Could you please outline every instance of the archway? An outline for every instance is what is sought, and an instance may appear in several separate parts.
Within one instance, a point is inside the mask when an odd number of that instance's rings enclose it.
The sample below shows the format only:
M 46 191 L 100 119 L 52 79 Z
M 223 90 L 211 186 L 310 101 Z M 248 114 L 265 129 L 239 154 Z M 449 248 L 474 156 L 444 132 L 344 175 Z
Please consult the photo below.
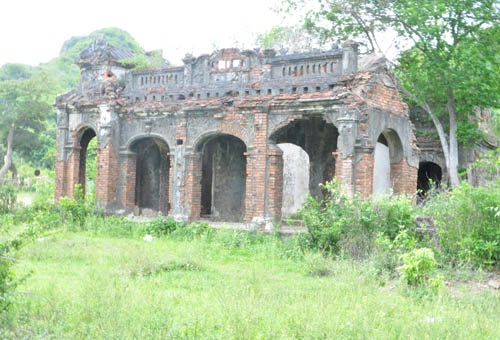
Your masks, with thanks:
M 95 131 L 91 128 L 85 128 L 80 131 L 81 135 L 79 143 L 80 148 L 79 163 L 79 170 L 78 183 L 81 188 L 83 196 L 88 192 L 93 192 L 95 182 L 97 169 L 97 140 Z M 90 188 L 87 188 L 87 184 L 89 184 Z
M 136 172 L 135 195 L 135 204 L 139 209 L 141 215 L 145 209 L 149 209 L 155 212 L 161 212 L 166 215 L 168 211 L 169 173 L 170 167 L 170 159 L 169 148 L 166 142 L 158 138 L 147 137 L 139 140 L 131 145 L 131 150 L 136 153 Z
M 432 162 L 420 162 L 419 167 L 417 181 L 417 188 L 419 197 L 423 198 L 431 189 L 439 187 L 442 179 L 442 171 L 441 167 L 437 164 Z
M 202 162 L 201 185 L 201 209 L 200 213 L 201 217 L 207 217 L 218 220 L 238 222 L 243 221 L 245 210 L 246 178 L 246 174 L 247 162 L 245 153 L 247 148 L 242 140 L 230 135 L 216 135 L 207 139 L 199 145 L 198 149 L 201 153 Z
M 397 189 L 398 176 L 400 175 L 397 170 L 397 166 L 403 159 L 403 150 L 401 141 L 396 131 L 389 129 L 385 129 L 379 136 L 374 150 L 373 179 L 373 195 L 376 196 L 390 194 L 392 190 L 396 190 Z
M 335 159 L 333 154 L 337 149 L 337 142 L 339 134 L 337 128 L 332 124 L 327 122 L 320 116 L 313 116 L 307 118 L 294 120 L 287 125 L 274 132 L 270 137 L 271 141 L 277 144 L 286 143 L 290 143 L 298 146 L 306 152 L 309 158 L 309 193 L 314 197 L 321 199 L 323 194 L 319 184 L 324 183 L 333 179 L 335 175 Z M 308 166 L 305 163 L 300 166 Z M 288 167 L 284 164 L 284 168 Z

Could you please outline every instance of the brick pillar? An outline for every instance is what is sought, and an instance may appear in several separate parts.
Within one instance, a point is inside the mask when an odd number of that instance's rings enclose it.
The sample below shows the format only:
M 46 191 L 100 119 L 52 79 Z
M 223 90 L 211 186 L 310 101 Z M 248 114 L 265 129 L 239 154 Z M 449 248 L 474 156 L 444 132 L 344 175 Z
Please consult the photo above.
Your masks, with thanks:
M 268 193 L 267 181 L 266 177 L 267 161 L 267 113 L 260 109 L 254 110 L 254 143 L 253 148 L 246 153 L 247 157 L 247 177 L 246 182 L 245 215 L 244 222 L 249 223 L 256 219 L 266 221 L 266 196 Z
M 359 132 L 358 133 L 359 127 L 358 129 L 359 122 L 356 118 L 348 115 L 336 119 L 336 125 L 339 133 L 338 142 L 338 149 L 333 154 L 335 158 L 335 166 L 336 172 L 335 176 L 344 191 L 347 195 L 352 197 L 355 193 L 356 190 L 355 185 L 355 179 L 356 153 L 355 147 Z
M 124 179 L 123 184 L 121 192 L 122 193 L 121 200 L 127 212 L 134 211 L 135 205 L 135 196 L 136 174 L 136 162 L 137 158 L 137 154 L 129 151 L 125 151 L 121 153 L 123 160 L 121 167 L 122 173 L 120 177 Z
M 274 221 L 278 221 L 281 219 L 281 215 L 283 195 L 283 152 L 276 146 L 268 149 L 268 174 L 267 197 L 267 206 L 268 214 Z
M 350 197 L 354 196 L 353 175 L 353 163 L 352 156 L 347 157 L 344 159 L 339 152 L 334 152 L 335 162 L 335 177 L 345 193 Z
M 359 156 L 361 157 L 357 163 L 355 170 L 355 186 L 356 190 L 363 198 L 367 198 L 372 195 L 373 191 L 373 170 L 374 162 L 373 153 L 373 149 L 366 148 Z
M 164 216 L 168 214 L 169 206 L 169 188 L 170 166 L 170 154 L 165 158 L 161 158 L 160 170 L 160 174 L 159 203 L 159 210 Z
M 112 143 L 110 141 L 103 146 L 98 148 L 97 161 L 96 190 L 95 194 L 97 204 L 102 207 L 105 208 L 116 200 L 116 191 L 119 177 L 118 168 L 118 159 L 116 151 Z M 105 141 L 99 143 L 101 146 Z
M 65 175 L 66 179 L 66 196 L 71 197 L 73 196 L 75 185 L 79 184 L 80 172 L 80 158 L 81 148 L 78 144 L 78 146 L 67 147 L 66 151 L 69 155 L 66 167 L 66 171 Z
M 63 127 L 59 127 L 57 131 L 56 142 L 56 148 L 57 152 L 55 166 L 55 179 L 56 177 L 55 186 L 55 197 L 56 201 L 63 196 L 67 195 L 67 170 L 66 155 L 64 147 L 65 142 L 65 138 L 67 135 L 67 128 Z
M 187 177 L 185 185 L 180 187 L 181 202 L 179 203 L 185 208 L 184 214 L 187 214 L 189 220 L 195 220 L 200 218 L 201 208 L 201 194 L 202 160 L 201 153 L 197 152 L 193 152 L 189 154 L 186 153 L 185 157 L 187 164 Z

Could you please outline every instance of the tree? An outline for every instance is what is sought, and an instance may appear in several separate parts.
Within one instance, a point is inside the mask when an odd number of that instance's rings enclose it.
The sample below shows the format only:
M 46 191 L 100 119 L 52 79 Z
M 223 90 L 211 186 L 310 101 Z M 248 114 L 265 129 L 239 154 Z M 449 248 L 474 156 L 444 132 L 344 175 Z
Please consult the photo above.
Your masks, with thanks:
M 390 31 L 397 33 L 397 42 L 406 44 L 411 47 L 403 51 L 394 65 L 399 78 L 402 92 L 411 103 L 419 106 L 430 116 L 437 130 L 446 160 L 451 185 L 456 186 L 459 182 L 458 169 L 458 144 L 460 136 L 467 138 L 467 127 L 474 126 L 471 122 L 477 108 L 496 108 L 500 106 L 500 63 L 499 44 L 500 40 L 499 17 L 500 6 L 496 0 L 331 0 L 317 0 L 314 6 L 308 10 L 304 20 L 305 26 L 314 31 L 323 39 L 337 37 L 343 40 L 349 38 L 359 39 L 363 42 L 367 52 L 380 51 L 380 36 Z M 285 0 L 288 10 L 295 9 L 306 1 L 301 0 Z
M 256 39 L 257 46 L 266 49 L 274 49 L 280 51 L 292 52 L 309 51 L 320 46 L 317 36 L 312 35 L 305 29 L 300 27 L 282 26 L 274 26 L 269 31 L 259 34 Z
M 12 156 L 14 151 L 15 145 L 23 143 L 28 144 L 36 140 L 38 133 L 45 129 L 45 121 L 48 114 L 52 109 L 51 103 L 53 99 L 52 89 L 54 88 L 52 79 L 45 72 L 37 71 L 28 78 L 7 79 L 0 82 L 0 137 L 5 143 L 5 152 L 3 165 L 0 169 L 0 179 L 2 179 L 13 164 Z

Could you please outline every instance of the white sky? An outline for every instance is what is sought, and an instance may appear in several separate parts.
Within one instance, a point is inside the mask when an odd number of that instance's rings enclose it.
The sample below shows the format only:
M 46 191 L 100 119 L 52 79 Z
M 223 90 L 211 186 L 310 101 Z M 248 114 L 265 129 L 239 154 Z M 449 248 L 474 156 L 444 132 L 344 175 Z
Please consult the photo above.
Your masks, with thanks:
M 187 53 L 198 55 L 211 52 L 216 48 L 232 47 L 249 48 L 254 47 L 255 36 L 282 22 L 280 15 L 272 11 L 271 7 L 279 5 L 280 0 L 145 0 L 138 1 L 128 0 L 87 0 L 83 1 L 59 0 L 3 0 L 0 5 L 0 66 L 6 63 L 20 63 L 34 65 L 46 62 L 58 56 L 63 43 L 73 36 L 87 35 L 98 29 L 109 27 L 117 27 L 127 31 L 146 51 L 162 49 L 164 57 L 175 65 L 182 65 L 181 58 Z

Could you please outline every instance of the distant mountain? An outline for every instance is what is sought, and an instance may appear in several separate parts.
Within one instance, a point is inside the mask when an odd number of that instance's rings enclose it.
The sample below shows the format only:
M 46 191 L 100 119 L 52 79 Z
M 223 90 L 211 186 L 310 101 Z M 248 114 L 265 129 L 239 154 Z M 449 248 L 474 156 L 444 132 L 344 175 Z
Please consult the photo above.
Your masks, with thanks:
M 161 51 L 146 52 L 142 49 L 137 41 L 127 32 L 118 28 L 104 28 L 93 32 L 87 36 L 75 36 L 65 41 L 60 51 L 60 55 L 40 67 L 50 72 L 55 78 L 59 80 L 60 87 L 59 92 L 62 93 L 67 91 L 76 85 L 79 79 L 79 69 L 76 63 L 79 59 L 80 53 L 92 43 L 96 38 L 103 38 L 112 46 L 125 50 L 132 51 L 135 57 L 131 60 L 130 65 L 138 67 L 158 66 L 166 63 L 161 56 Z

